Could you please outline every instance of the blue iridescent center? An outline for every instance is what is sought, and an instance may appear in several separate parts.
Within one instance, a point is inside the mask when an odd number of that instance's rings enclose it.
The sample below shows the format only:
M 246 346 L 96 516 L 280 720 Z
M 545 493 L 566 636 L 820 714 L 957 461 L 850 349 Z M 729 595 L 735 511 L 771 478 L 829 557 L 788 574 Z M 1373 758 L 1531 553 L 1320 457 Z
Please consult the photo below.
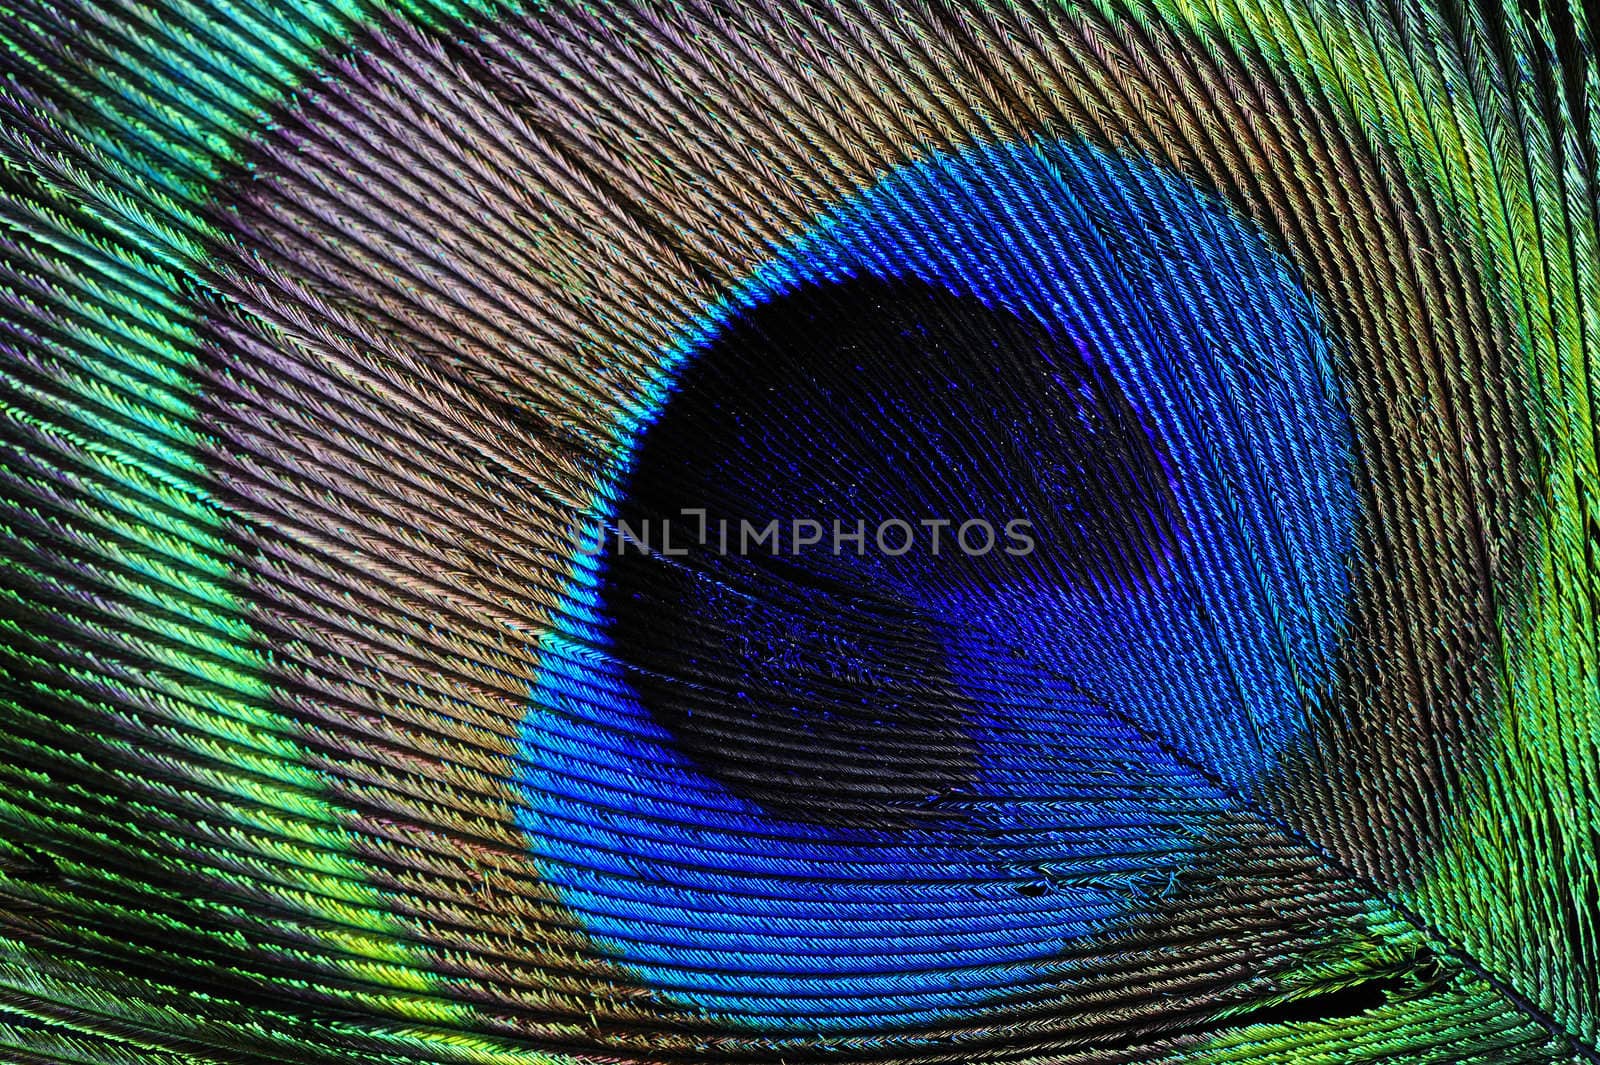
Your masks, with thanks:
M 907 165 L 833 209 L 685 330 L 658 379 L 619 430 L 621 459 L 595 494 L 585 548 L 573 559 L 558 630 L 546 636 L 522 738 L 521 821 L 542 871 L 600 948 L 677 1002 L 762 1026 L 840 1029 L 923 1022 L 1071 974 L 1071 944 L 1124 922 L 1205 849 L 1206 818 L 1278 765 L 1332 686 L 1357 502 L 1351 483 L 1351 437 L 1321 320 L 1287 263 L 1246 223 L 1175 174 L 1080 143 L 987 146 Z M 707 506 L 754 518 L 1032 518 L 1039 547 L 1031 556 L 754 561 L 711 554 L 618 563 L 606 527 L 654 508 Z

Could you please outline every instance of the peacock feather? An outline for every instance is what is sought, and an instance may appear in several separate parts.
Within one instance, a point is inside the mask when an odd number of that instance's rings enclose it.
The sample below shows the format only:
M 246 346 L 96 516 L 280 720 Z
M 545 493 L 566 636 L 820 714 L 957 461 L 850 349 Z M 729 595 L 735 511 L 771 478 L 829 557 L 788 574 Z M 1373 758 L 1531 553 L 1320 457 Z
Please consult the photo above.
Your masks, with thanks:
M 1600 91 L 1592 8 L 1569 0 L 194 0 L 190 0 L 6 0 L 0 28 L 0 1059 L 30 1065 L 664 1065 L 675 1063 L 1515 1063 L 1600 1061 L 1600 474 L 1591 393 L 1600 390 Z

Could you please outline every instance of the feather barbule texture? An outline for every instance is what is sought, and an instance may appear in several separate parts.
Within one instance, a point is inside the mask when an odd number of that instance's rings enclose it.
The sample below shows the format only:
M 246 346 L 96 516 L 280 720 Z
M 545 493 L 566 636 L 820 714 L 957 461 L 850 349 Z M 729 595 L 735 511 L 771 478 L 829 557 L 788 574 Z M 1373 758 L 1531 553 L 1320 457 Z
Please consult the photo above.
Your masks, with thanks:
M 21 1063 L 547 1064 L 1600 1062 L 1600 474 L 1592 393 L 1600 384 L 1600 85 L 1590 8 L 1570 0 L 395 0 L 16 0 L 0 16 L 0 1058 Z

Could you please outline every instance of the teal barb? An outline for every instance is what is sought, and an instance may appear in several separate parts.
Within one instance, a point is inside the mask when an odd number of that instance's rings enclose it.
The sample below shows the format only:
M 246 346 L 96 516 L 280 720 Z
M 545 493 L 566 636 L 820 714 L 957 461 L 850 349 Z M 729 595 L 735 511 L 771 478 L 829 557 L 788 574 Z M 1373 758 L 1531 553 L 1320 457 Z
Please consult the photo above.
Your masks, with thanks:
M 252 4 L 27 0 L 0 13 L 0 408 L 0 1060 L 91 1063 L 1545 1062 L 1600 1061 L 1600 649 L 1596 645 L 1596 179 L 1600 85 L 1586 12 L 1543 4 L 889 2 Z M 781 528 L 776 545 L 727 551 L 726 524 Z M 959 538 L 976 519 L 1004 532 L 984 551 Z

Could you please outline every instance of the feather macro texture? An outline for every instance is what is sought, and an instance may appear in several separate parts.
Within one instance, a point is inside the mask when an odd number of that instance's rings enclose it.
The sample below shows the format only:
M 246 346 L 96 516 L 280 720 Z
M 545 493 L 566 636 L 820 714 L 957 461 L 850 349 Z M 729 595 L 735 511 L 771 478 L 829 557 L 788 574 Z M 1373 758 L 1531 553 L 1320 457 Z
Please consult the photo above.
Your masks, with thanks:
M 0 17 L 0 1060 L 22 1063 L 404 1063 L 1600 1062 L 1600 650 L 1597 639 L 1600 78 L 1589 8 L 1561 0 L 396 0 L 9 0 Z M 975 551 L 955 539 L 976 520 L 1031 532 Z M 776 523 L 782 544 L 729 551 L 725 536 Z

